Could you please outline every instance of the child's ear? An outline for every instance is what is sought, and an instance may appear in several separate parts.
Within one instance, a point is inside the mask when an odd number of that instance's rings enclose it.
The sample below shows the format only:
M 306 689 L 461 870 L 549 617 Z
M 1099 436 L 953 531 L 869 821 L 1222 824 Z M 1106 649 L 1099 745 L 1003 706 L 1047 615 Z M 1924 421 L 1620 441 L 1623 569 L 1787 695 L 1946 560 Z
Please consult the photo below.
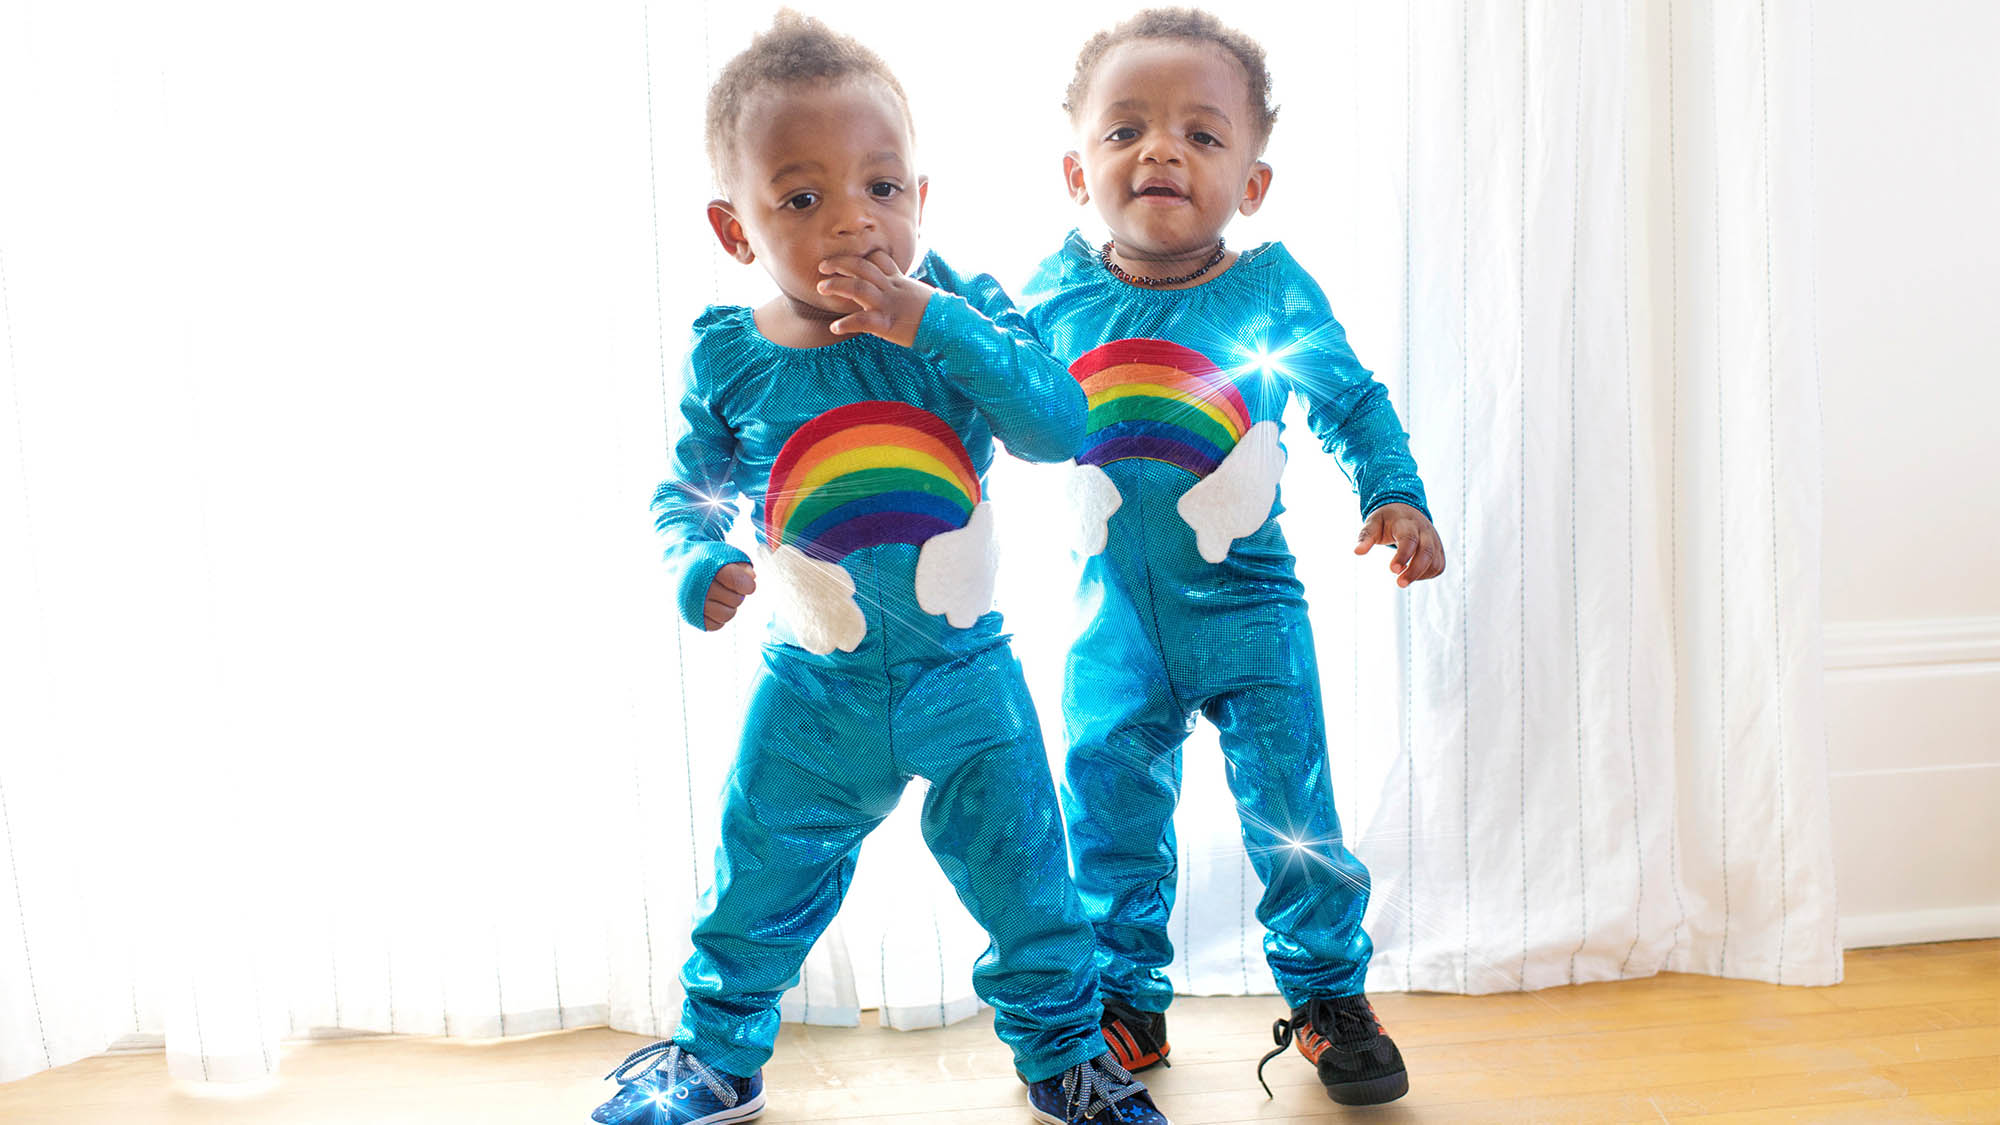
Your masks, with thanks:
M 917 183 L 918 207 L 918 221 L 921 225 L 925 203 L 927 202 L 928 179 L 927 175 L 919 175 Z
M 728 201 L 716 198 L 708 204 L 706 213 L 710 225 L 725 252 L 741 263 L 748 264 L 754 261 L 755 256 L 740 221 L 735 215 L 732 207 Z
M 1089 202 L 1089 195 L 1083 167 L 1077 153 L 1072 151 L 1065 154 L 1063 161 L 1063 170 L 1067 189 L 1073 201 L 1080 206 Z
M 1261 206 L 1268 192 L 1273 173 L 1271 167 L 1262 161 L 1258 161 L 1253 165 L 1238 207 L 1239 213 L 1245 216 L 1253 215 Z

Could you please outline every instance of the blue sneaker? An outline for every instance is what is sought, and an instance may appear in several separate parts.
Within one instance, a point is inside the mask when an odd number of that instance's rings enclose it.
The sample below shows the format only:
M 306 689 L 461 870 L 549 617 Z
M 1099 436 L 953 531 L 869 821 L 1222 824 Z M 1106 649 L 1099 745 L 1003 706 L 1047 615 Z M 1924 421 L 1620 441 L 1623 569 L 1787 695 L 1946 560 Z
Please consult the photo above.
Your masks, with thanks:
M 717 1071 L 673 1042 L 661 1042 L 636 1050 L 608 1076 L 620 1082 L 619 1092 L 592 1112 L 591 1119 L 604 1125 L 722 1125 L 760 1117 L 766 1105 L 761 1070 L 745 1079 Z
M 1057 1076 L 1028 1084 L 1027 1097 L 1035 1120 L 1050 1125 L 1081 1125 L 1086 1122 L 1104 1125 L 1169 1125 L 1168 1118 L 1156 1107 L 1145 1087 L 1108 1052 L 1092 1060 L 1072 1067 Z

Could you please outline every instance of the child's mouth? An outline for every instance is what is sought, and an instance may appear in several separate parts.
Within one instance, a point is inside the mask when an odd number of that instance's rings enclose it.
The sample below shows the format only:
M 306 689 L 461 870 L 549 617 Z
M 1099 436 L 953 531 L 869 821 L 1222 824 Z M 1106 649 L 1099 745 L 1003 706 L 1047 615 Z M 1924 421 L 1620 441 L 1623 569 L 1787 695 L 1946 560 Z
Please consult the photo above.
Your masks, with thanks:
M 1185 198 L 1182 192 L 1171 184 L 1158 181 L 1150 181 L 1140 186 L 1135 195 L 1142 198 L 1156 198 L 1170 200 L 1180 200 Z

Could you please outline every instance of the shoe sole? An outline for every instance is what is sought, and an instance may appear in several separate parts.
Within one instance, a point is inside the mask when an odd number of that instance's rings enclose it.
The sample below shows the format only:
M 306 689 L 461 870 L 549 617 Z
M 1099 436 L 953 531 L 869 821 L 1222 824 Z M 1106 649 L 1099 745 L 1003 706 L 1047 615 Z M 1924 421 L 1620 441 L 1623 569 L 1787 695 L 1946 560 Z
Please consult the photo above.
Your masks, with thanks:
M 748 1121 L 760 1116 L 766 1108 L 766 1100 L 764 1092 L 760 1091 L 755 1097 L 734 1107 L 683 1123 L 683 1125 L 727 1125 L 738 1122 Z
M 1399 1071 L 1392 1074 L 1366 1080 L 1327 1086 L 1325 1091 L 1331 1100 L 1344 1105 L 1372 1105 L 1386 1103 L 1404 1096 L 1409 1089 L 1407 1071 Z

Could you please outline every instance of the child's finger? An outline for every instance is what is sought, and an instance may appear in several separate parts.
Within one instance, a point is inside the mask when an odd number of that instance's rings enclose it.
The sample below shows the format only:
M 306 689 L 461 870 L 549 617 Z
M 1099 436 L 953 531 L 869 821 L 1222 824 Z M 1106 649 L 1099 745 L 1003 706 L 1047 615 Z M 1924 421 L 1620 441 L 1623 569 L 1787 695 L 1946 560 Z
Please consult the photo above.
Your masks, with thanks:
M 1419 549 L 1407 568 L 1403 571 L 1398 579 L 1398 585 L 1405 588 L 1415 582 L 1423 580 L 1432 576 L 1433 557 L 1428 545 Z
M 900 273 L 896 268 L 893 259 L 889 257 L 885 251 L 877 250 L 866 255 L 844 256 L 851 259 L 854 264 L 855 276 L 886 288 L 891 286 Z
M 865 256 L 866 260 L 877 266 L 887 280 L 903 276 L 902 271 L 893 258 L 885 249 L 878 248 L 871 251 Z
M 829 326 L 830 331 L 837 335 L 864 333 L 882 334 L 888 331 L 892 325 L 892 319 L 887 313 L 864 307 L 864 311 L 846 316 L 832 322 Z
M 1356 555 L 1365 555 L 1380 542 L 1380 536 L 1382 521 L 1378 516 L 1371 515 L 1364 523 L 1358 536 L 1354 551 Z
M 866 309 L 878 308 L 882 300 L 882 290 L 874 285 L 863 280 L 842 276 L 823 279 L 816 285 L 816 290 L 823 295 L 844 298 Z
M 736 611 L 735 607 L 722 605 L 712 599 L 704 605 L 704 626 L 706 631 L 713 631 L 720 628 L 734 617 Z
M 896 274 L 885 272 L 874 258 L 851 254 L 833 256 L 823 260 L 820 266 L 821 272 L 843 275 L 886 288 Z M 888 259 L 892 272 L 894 268 L 893 259 Z M 883 258 L 887 259 L 886 253 L 877 251 Z
M 718 573 L 715 581 L 739 595 L 746 596 L 754 592 L 756 588 L 754 569 L 744 563 L 732 563 L 722 567 Z
M 1417 556 L 1421 543 L 1421 535 L 1405 533 L 1397 537 L 1397 551 L 1390 564 L 1391 571 L 1399 574 L 1405 572 Z

